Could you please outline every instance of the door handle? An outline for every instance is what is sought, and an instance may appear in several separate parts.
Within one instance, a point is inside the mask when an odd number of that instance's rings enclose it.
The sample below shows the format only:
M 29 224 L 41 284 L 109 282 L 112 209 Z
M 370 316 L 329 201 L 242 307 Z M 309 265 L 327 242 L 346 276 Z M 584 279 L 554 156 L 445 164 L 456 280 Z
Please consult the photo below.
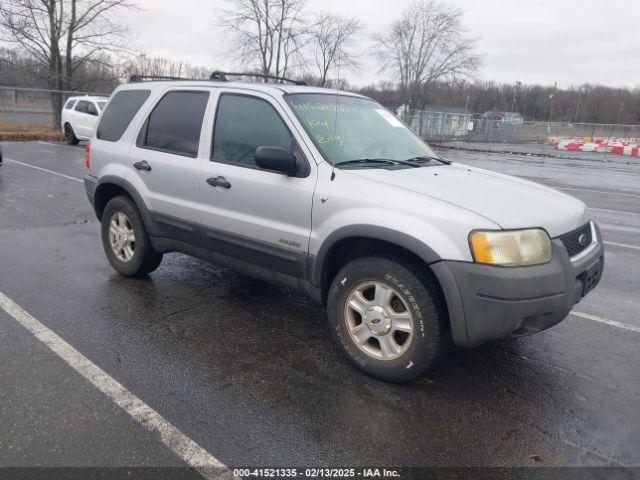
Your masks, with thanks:
M 133 167 L 141 171 L 147 171 L 147 172 L 152 170 L 150 165 L 145 161 L 140 161 L 142 162 L 137 162 L 133 164 Z
M 231 184 L 223 177 L 221 176 L 213 178 L 209 178 L 206 180 L 208 184 L 214 187 L 218 187 L 226 189 L 231 189 Z

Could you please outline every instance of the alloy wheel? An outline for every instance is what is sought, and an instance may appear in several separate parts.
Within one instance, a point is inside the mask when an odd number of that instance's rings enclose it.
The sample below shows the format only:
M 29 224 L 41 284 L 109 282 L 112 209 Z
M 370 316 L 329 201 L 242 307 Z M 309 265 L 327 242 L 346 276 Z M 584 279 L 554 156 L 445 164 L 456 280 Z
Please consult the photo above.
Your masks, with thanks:
M 353 341 L 359 349 L 368 355 L 380 360 L 388 361 L 397 359 L 405 353 L 409 347 L 415 330 L 415 323 L 413 315 L 401 293 L 389 284 L 378 281 L 369 281 L 357 285 L 348 295 L 344 310 L 344 317 L 348 331 Z

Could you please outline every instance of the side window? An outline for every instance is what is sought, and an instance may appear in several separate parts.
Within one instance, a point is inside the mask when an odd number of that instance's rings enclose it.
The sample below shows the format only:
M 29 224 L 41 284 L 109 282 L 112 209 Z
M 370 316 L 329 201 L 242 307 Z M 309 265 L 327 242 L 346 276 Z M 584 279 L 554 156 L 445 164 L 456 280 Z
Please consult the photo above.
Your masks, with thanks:
M 87 102 L 87 113 L 90 115 L 97 116 L 100 114 L 99 113 L 96 106 L 93 102 Z
M 230 94 L 223 94 L 219 101 L 215 123 L 212 152 L 212 161 L 235 164 L 242 166 L 257 168 L 255 164 L 255 152 L 258 147 L 263 146 L 277 147 L 292 150 L 294 143 L 293 137 L 282 119 L 274 107 L 264 100 L 254 97 Z
M 140 134 L 138 145 L 144 147 L 190 157 L 197 157 L 204 116 L 209 97 L 209 92 L 193 91 L 174 91 L 166 94 L 154 108 Z
M 69 110 L 73 109 L 74 105 L 75 107 L 76 100 L 68 100 L 66 104 L 65 105 L 64 109 Z
M 97 138 L 102 140 L 114 142 L 118 141 L 123 135 L 133 118 L 138 112 L 150 95 L 150 90 L 124 90 L 115 94 L 101 118 L 97 131 Z
M 78 101 L 78 102 L 75 108 L 75 111 L 82 113 L 88 113 L 88 102 L 86 101 Z

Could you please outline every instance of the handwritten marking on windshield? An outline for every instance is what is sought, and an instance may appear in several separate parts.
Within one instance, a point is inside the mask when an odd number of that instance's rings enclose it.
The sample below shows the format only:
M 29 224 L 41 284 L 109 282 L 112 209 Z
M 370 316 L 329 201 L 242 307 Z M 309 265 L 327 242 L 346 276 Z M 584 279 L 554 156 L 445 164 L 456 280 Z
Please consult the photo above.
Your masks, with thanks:
M 333 103 L 325 103 L 307 102 L 305 103 L 301 103 L 299 104 L 293 103 L 292 106 L 295 110 L 302 111 L 322 111 L 327 110 L 334 111 L 337 109 L 338 112 L 349 112 L 350 110 L 344 106 Z
M 325 128 L 330 131 L 329 125 L 327 120 L 319 121 L 321 120 L 306 119 L 306 121 L 312 129 L 313 128 Z
M 335 143 L 340 146 L 344 146 L 344 142 L 343 139 L 341 135 L 332 135 L 328 136 L 316 135 L 316 140 L 317 138 L 318 143 L 322 144 Z

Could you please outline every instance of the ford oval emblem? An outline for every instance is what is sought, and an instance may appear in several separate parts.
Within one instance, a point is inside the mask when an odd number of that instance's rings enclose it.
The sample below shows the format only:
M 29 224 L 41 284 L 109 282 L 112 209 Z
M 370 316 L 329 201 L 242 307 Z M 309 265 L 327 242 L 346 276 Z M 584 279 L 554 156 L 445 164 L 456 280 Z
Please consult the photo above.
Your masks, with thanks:
M 578 242 L 582 247 L 586 246 L 588 242 L 588 238 L 587 234 L 583 233 L 578 237 Z

